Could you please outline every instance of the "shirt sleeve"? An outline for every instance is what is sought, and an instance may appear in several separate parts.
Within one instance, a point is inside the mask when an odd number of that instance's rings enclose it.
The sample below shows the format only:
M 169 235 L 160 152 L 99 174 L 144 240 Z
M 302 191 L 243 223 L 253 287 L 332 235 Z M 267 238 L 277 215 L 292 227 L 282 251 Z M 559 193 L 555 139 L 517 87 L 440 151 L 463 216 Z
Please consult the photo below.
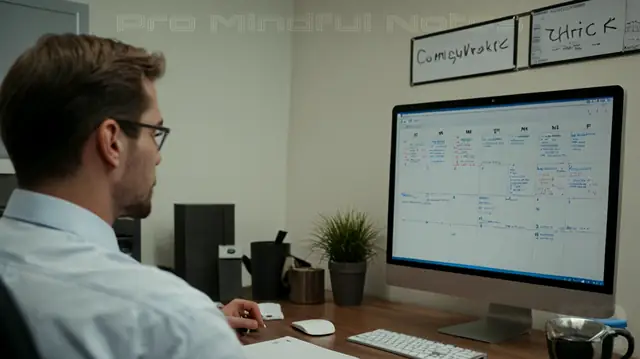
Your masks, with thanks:
M 144 348 L 140 348 L 145 352 L 141 357 L 147 359 L 163 358 L 170 359 L 245 359 L 243 348 L 235 332 L 228 324 L 223 314 L 211 302 L 211 308 L 191 307 L 173 308 L 153 313 L 151 318 L 146 323 L 142 331 L 143 335 Z
M 140 335 L 140 341 L 131 358 L 148 359 L 245 359 L 244 351 L 235 331 L 229 325 L 225 316 L 215 303 L 204 293 L 187 284 L 184 280 L 176 276 L 152 267 L 145 274 L 144 278 L 146 285 L 144 295 L 137 298 L 139 312 L 133 314 L 139 316 L 136 321 L 139 327 L 135 332 Z M 139 283 L 139 279 L 134 282 Z

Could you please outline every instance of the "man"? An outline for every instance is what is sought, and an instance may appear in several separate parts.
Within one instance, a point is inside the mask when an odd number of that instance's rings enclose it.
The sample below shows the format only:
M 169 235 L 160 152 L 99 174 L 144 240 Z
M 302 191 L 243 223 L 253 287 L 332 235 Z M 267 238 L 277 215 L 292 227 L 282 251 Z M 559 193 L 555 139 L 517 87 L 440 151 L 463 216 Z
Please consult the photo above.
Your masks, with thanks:
M 0 118 L 1 136 L 14 168 L 19 187 L 12 195 L 0 221 L 0 276 L 15 297 L 26 318 L 40 353 L 45 358 L 113 358 L 230 359 L 243 357 L 241 345 L 232 327 L 255 329 L 264 325 L 256 303 L 239 300 L 233 301 L 220 311 L 210 299 L 171 274 L 152 267 L 144 266 L 119 251 L 111 223 L 119 216 L 143 218 L 150 214 L 156 167 L 161 161 L 160 150 L 169 132 L 162 121 L 154 83 L 163 76 L 165 65 L 164 57 L 122 43 L 93 36 L 68 34 L 45 36 L 17 59 L 6 75 L 0 88 Z M 247 313 L 256 319 L 242 318 Z

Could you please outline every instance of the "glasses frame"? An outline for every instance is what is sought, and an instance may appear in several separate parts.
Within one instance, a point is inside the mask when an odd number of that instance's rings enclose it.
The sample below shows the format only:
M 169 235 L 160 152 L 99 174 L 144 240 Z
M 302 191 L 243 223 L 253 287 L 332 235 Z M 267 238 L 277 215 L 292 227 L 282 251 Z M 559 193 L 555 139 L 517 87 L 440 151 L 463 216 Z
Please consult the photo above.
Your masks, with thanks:
M 157 144 L 159 150 L 161 149 L 168 136 L 171 131 L 170 128 L 164 126 L 148 124 L 139 122 L 136 122 L 124 120 L 116 120 L 119 124 L 123 124 L 126 123 L 126 125 L 131 125 L 140 127 L 153 129 L 157 131 L 161 131 L 162 135 L 162 139 L 161 139 L 160 143 Z

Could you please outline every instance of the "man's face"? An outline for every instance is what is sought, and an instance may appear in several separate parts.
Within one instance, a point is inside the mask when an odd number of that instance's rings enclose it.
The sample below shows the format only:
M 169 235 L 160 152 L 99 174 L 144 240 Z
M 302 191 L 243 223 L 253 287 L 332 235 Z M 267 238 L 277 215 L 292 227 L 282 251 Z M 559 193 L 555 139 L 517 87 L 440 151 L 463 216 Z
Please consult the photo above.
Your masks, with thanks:
M 161 161 L 157 140 L 157 130 L 145 127 L 140 127 L 140 134 L 138 138 L 128 138 L 127 153 L 124 171 L 115 188 L 115 197 L 123 213 L 120 215 L 136 218 L 145 218 L 151 213 L 151 199 L 156 180 L 155 168 Z M 158 106 L 155 86 L 150 82 L 145 82 L 145 87 L 150 99 L 150 108 L 143 114 L 140 123 L 158 126 L 162 125 L 162 118 Z

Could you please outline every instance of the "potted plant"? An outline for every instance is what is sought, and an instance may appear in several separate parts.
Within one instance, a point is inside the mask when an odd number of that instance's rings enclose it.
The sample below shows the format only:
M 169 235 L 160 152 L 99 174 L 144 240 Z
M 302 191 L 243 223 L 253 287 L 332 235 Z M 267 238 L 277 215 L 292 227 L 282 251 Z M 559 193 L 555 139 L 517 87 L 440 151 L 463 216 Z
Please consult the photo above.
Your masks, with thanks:
M 375 255 L 375 242 L 379 233 L 370 220 L 367 214 L 354 210 L 340 211 L 330 216 L 321 215 L 321 219 L 312 233 L 312 249 L 322 252 L 322 259 L 328 260 L 334 303 L 343 306 L 349 306 L 360 305 L 362 301 L 368 261 Z

